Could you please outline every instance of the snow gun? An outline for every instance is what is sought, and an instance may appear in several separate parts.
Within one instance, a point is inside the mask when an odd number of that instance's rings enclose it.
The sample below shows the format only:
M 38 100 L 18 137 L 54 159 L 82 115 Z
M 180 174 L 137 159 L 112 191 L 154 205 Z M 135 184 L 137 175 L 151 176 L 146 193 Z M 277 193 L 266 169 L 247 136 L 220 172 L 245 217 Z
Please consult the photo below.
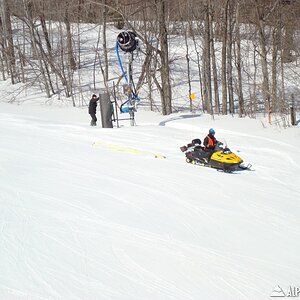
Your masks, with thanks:
M 129 113 L 130 117 L 131 125 L 134 126 L 135 124 L 134 117 L 134 113 L 136 109 L 137 102 L 140 100 L 137 94 L 133 80 L 132 73 L 133 52 L 138 48 L 138 41 L 137 36 L 134 32 L 130 31 L 123 31 L 117 35 L 116 50 L 119 65 L 122 72 L 122 74 L 125 79 L 126 83 L 123 87 L 124 92 L 127 96 L 127 100 L 120 106 L 120 113 Z M 119 49 L 120 49 L 127 54 L 127 72 L 124 70 L 120 55 Z

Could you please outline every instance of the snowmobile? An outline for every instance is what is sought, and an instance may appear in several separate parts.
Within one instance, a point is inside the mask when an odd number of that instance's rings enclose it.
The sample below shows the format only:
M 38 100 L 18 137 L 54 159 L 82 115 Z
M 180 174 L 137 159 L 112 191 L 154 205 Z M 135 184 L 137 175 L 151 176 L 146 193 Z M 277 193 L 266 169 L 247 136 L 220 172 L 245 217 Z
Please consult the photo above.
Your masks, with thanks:
M 180 150 L 185 153 L 187 163 L 209 167 L 228 173 L 231 173 L 238 170 L 250 170 L 252 164 L 244 165 L 243 160 L 237 155 L 231 151 L 228 147 L 222 147 L 223 143 L 218 142 L 214 150 L 210 151 L 205 149 L 205 147 L 201 146 L 201 139 L 195 139 L 190 143 L 185 146 L 180 147 Z

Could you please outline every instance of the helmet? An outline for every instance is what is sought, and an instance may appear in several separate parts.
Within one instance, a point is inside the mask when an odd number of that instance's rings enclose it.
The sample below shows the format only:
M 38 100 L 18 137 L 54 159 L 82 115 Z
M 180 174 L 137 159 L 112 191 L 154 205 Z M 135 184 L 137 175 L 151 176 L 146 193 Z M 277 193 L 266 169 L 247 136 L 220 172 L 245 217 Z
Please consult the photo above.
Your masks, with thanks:
M 215 132 L 213 128 L 210 128 L 209 130 L 209 134 L 215 134 Z

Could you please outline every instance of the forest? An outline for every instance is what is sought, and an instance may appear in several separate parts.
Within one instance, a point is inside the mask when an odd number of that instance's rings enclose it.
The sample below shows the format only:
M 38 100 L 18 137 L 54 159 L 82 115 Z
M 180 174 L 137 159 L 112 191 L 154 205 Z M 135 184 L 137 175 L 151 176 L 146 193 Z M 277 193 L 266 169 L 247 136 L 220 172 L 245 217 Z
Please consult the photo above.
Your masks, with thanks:
M 192 111 L 197 108 L 212 115 L 217 114 L 236 114 L 240 117 L 248 116 L 252 117 L 262 112 L 268 115 L 270 123 L 273 114 L 284 115 L 289 114 L 291 108 L 299 112 L 300 107 L 300 38 L 299 34 L 300 0 L 103 0 L 1 0 L 0 29 L 0 81 L 9 80 L 12 85 L 19 84 L 39 87 L 48 99 L 59 93 L 72 101 L 73 106 L 82 105 L 80 101 L 83 97 L 80 70 L 87 66 L 83 58 L 85 51 L 90 51 L 95 59 L 92 63 L 94 69 L 100 70 L 102 86 L 111 94 L 113 88 L 120 89 L 122 75 L 117 78 L 113 71 L 114 65 L 110 57 L 114 46 L 109 43 L 112 27 L 117 31 L 130 30 L 136 34 L 141 44 L 140 66 L 138 72 L 136 90 L 141 92 L 143 101 L 152 109 L 156 109 L 165 116 L 181 108 L 182 104 L 175 100 L 176 86 L 183 84 L 183 76 L 188 96 L 187 107 Z M 92 49 L 86 49 L 83 41 L 86 31 L 82 30 L 82 24 L 91 24 L 99 28 L 98 37 Z M 199 104 L 196 108 L 193 100 L 195 89 L 199 97 Z M 179 58 L 184 68 L 176 75 Z M 179 54 L 174 52 L 174 46 L 180 42 L 181 46 Z M 95 88 L 95 74 L 92 80 Z

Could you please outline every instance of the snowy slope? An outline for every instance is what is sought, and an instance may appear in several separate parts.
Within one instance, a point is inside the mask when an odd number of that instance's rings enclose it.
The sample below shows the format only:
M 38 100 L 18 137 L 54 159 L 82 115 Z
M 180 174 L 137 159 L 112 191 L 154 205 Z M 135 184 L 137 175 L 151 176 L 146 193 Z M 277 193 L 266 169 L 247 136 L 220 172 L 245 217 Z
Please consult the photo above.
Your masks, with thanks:
M 88 127 L 89 117 L 85 109 L 60 108 L 28 105 L 19 106 L 0 103 L 0 299 L 11 300 L 78 300 L 121 300 L 254 299 L 270 299 L 271 292 L 279 285 L 284 291 L 291 285 L 299 285 L 300 271 L 300 228 L 299 217 L 300 149 L 299 128 L 263 127 L 261 121 L 218 116 L 214 121 L 204 115 L 176 114 L 165 117 L 142 111 L 137 112 L 137 127 L 130 127 L 125 122 L 121 128 L 106 129 Z M 198 137 L 203 139 L 209 127 L 215 127 L 217 138 L 222 139 L 245 160 L 253 164 L 253 171 L 234 174 L 224 174 L 215 170 L 186 164 L 179 147 Z M 145 152 L 138 154 L 92 146 L 95 142 L 131 147 Z M 156 159 L 148 152 L 166 155 L 167 159 Z

